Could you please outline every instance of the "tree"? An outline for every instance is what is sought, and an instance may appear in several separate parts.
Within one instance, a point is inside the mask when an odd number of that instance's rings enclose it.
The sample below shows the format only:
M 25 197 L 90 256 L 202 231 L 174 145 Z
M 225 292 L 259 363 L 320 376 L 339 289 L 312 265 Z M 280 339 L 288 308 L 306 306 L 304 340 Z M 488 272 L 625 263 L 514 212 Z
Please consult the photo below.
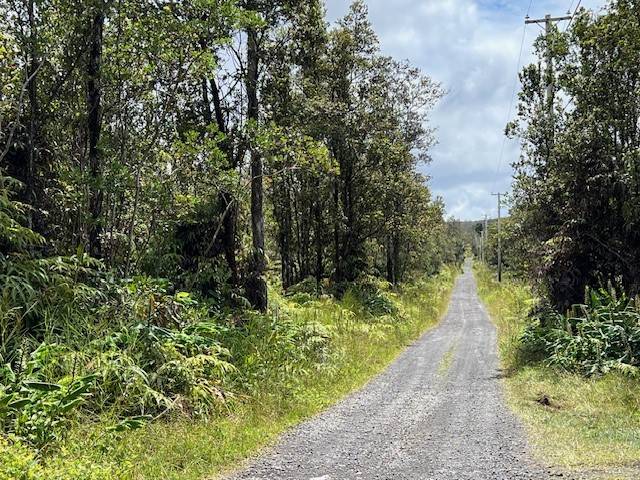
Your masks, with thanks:
M 86 126 L 88 142 L 87 152 L 91 183 L 90 188 L 89 209 L 90 215 L 88 237 L 88 251 L 95 257 L 99 259 L 102 255 L 101 237 L 102 231 L 102 205 L 104 196 L 102 186 L 102 163 L 100 145 L 99 145 L 102 126 L 102 72 L 101 67 L 102 57 L 103 30 L 105 17 L 104 6 L 102 0 L 98 0 L 89 10 L 87 42 L 88 46 L 87 73 L 87 122 Z
M 545 113 L 541 84 L 542 75 L 537 66 L 529 66 L 522 72 L 523 90 L 520 95 L 519 121 L 509 129 L 522 137 L 525 154 L 517 164 L 513 214 L 523 243 L 532 247 L 531 264 L 533 277 L 544 278 L 543 287 L 553 304 L 561 311 L 582 300 L 586 286 L 618 281 L 632 294 L 640 289 L 640 254 L 638 185 L 640 181 L 638 149 L 640 140 L 638 133 L 640 78 L 639 64 L 640 38 L 639 5 L 634 1 L 620 0 L 612 3 L 606 14 L 593 18 L 583 9 L 566 35 L 556 31 L 538 41 L 539 55 L 548 45 L 556 59 L 557 71 L 553 79 L 558 89 L 552 116 Z

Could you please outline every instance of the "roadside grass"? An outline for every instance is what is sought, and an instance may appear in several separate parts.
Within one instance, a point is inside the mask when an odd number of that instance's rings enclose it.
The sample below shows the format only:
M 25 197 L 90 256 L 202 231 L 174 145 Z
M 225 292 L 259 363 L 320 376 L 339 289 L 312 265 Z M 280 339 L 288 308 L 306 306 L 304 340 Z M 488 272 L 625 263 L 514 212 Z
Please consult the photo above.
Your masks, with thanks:
M 66 459 L 80 464 L 111 465 L 120 472 L 111 478 L 138 480 L 146 479 L 181 480 L 211 479 L 240 466 L 242 462 L 273 442 L 287 429 L 316 414 L 362 386 L 382 370 L 407 346 L 428 329 L 435 326 L 446 310 L 457 271 L 447 268 L 440 274 L 405 287 L 399 292 L 385 292 L 396 308 L 395 313 L 378 317 L 367 316 L 363 309 L 329 299 L 324 299 L 299 305 L 277 295 L 271 301 L 280 309 L 287 310 L 289 315 L 312 319 L 325 327 L 330 332 L 332 353 L 323 367 L 283 381 L 291 383 L 284 389 L 281 382 L 266 382 L 257 395 L 234 398 L 227 409 L 208 419 L 196 421 L 178 417 L 163 419 L 153 422 L 138 430 L 107 435 L 103 435 L 105 421 L 80 425 L 73 429 L 54 461 L 64 463 Z
M 519 350 L 519 337 L 526 323 L 527 313 L 534 301 L 530 288 L 524 284 L 508 279 L 501 284 L 496 281 L 492 272 L 485 266 L 476 264 L 474 268 L 480 295 L 498 329 L 502 365 L 506 374 L 505 383 L 509 405 L 524 421 L 536 455 L 549 464 L 591 475 L 597 478 L 617 479 L 638 478 L 640 474 L 640 381 L 615 373 L 589 378 L 556 370 L 539 363 L 529 364 Z

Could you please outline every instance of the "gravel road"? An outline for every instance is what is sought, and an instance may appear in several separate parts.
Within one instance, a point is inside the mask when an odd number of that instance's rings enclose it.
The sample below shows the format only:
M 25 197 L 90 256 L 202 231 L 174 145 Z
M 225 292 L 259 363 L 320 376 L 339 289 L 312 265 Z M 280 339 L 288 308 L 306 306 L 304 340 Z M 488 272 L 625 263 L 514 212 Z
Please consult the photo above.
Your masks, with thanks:
M 505 405 L 498 366 L 495 330 L 478 298 L 475 281 L 468 263 L 454 290 L 448 312 L 439 326 L 426 334 L 408 349 L 384 372 L 362 389 L 328 410 L 283 435 L 278 444 L 248 464 L 245 470 L 234 474 L 233 479 L 299 479 L 322 480 L 373 479 L 436 479 L 440 480 L 487 479 L 545 479 L 555 474 L 531 461 L 521 426 Z

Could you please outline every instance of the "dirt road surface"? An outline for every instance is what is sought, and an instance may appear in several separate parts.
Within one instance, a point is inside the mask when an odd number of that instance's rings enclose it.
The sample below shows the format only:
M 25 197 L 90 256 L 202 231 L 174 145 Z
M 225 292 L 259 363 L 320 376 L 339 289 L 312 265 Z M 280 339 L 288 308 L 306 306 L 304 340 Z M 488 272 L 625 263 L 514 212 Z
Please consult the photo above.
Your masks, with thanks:
M 276 445 L 246 465 L 245 469 L 230 477 L 237 480 L 260 479 L 350 480 L 391 479 L 481 480 L 486 479 L 545 479 L 556 475 L 531 460 L 521 425 L 505 405 L 501 383 L 496 343 L 496 332 L 479 300 L 471 268 L 468 262 L 462 275 L 458 278 L 447 314 L 439 326 L 425 334 L 382 373 L 361 390 L 348 397 L 340 403 L 285 434 Z

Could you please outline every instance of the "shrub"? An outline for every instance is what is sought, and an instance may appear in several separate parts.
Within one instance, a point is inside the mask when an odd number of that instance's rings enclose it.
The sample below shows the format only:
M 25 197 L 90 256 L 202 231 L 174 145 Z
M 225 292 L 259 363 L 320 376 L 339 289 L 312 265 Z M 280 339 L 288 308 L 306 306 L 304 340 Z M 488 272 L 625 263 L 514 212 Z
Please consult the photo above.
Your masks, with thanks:
M 292 286 L 287 289 L 287 295 L 306 294 L 311 296 L 315 296 L 322 293 L 322 285 L 318 286 L 317 281 L 314 277 L 308 277 L 300 282 Z M 320 287 L 320 291 L 318 291 L 318 287 Z
M 225 375 L 234 369 L 227 360 L 229 353 L 216 339 L 220 328 L 215 324 L 202 322 L 188 326 L 181 330 L 173 330 L 155 326 L 140 324 L 122 328 L 101 340 L 94 341 L 88 348 L 88 362 L 84 367 L 87 372 L 96 375 L 98 387 L 92 400 L 98 411 L 112 406 L 118 414 L 137 415 L 156 413 L 176 407 L 189 414 L 201 415 L 209 412 L 224 400 L 222 385 Z
M 613 369 L 636 375 L 640 373 L 640 306 L 637 299 L 632 300 L 610 288 L 597 290 L 588 289 L 584 304 L 574 306 L 568 314 L 564 315 L 548 310 L 541 313 L 527 327 L 522 336 L 523 347 L 537 357 L 542 358 L 550 365 L 587 375 L 602 374 Z
M 364 277 L 347 289 L 343 297 L 343 303 L 356 310 L 361 306 L 364 311 L 373 317 L 381 317 L 387 315 L 393 315 L 398 312 L 397 307 L 384 290 L 383 287 L 388 288 L 388 284 L 377 279 L 368 277 Z
M 9 364 L 5 364 L 0 371 L 0 427 L 3 432 L 15 435 L 36 448 L 42 449 L 51 442 L 59 439 L 67 426 L 71 416 L 86 400 L 93 385 L 94 377 L 88 376 L 76 378 L 67 375 L 58 383 L 48 383 L 43 376 L 44 368 L 43 361 L 48 355 L 48 346 L 42 346 L 33 353 L 17 375 Z
M 238 368 L 233 382 L 234 388 L 247 393 L 256 393 L 269 389 L 268 385 L 278 384 L 282 389 L 292 389 L 296 383 L 329 357 L 331 347 L 329 331 L 320 323 L 297 315 L 295 310 L 285 307 L 276 314 L 264 315 L 253 313 L 247 314 L 247 318 L 240 326 L 226 331 L 223 342 L 230 349 L 232 362 Z

